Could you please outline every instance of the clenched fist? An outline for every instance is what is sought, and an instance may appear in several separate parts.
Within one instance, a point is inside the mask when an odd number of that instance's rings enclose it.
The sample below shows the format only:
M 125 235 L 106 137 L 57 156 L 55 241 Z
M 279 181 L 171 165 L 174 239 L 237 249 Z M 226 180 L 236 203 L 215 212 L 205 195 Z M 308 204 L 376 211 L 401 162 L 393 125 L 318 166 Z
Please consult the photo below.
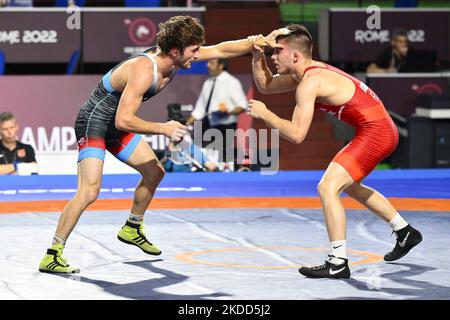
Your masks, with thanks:
M 182 124 L 176 121 L 172 120 L 163 124 L 163 134 L 170 138 L 171 140 L 176 142 L 182 140 L 184 135 L 187 133 L 187 127 Z
M 268 110 L 266 106 L 263 102 L 256 100 L 251 99 L 248 104 L 248 108 L 246 112 L 254 118 L 259 119 L 263 119 L 264 117 L 264 115 L 267 111 Z

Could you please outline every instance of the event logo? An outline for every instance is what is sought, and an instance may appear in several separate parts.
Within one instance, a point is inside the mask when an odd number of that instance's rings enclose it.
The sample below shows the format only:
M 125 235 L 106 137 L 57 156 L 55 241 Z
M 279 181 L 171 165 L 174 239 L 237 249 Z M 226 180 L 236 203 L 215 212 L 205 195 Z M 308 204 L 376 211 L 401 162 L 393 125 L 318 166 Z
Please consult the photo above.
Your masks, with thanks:
M 146 18 L 138 18 L 133 20 L 129 19 L 125 19 L 125 25 L 127 25 L 129 29 L 128 30 L 129 36 L 132 43 L 138 46 L 148 46 L 154 42 L 156 38 L 156 27 L 154 23 L 150 19 Z
M 389 34 L 389 30 L 355 30 L 355 42 L 363 43 L 372 42 L 377 42 L 382 43 L 389 42 L 390 40 Z
M 382 30 L 355 30 L 355 42 L 362 43 L 362 44 L 367 43 L 371 43 L 375 42 L 384 43 L 390 41 L 390 31 L 386 29 Z M 408 31 L 408 40 L 411 42 L 426 42 L 425 34 L 425 30 L 421 29 L 412 29 Z
M 0 30 L 0 43 L 8 43 L 12 45 L 20 43 L 58 43 L 58 37 L 57 39 L 58 34 L 56 30 L 14 30 L 6 31 Z
M 123 49 L 125 54 L 132 55 L 138 54 L 146 49 L 155 41 L 156 37 L 157 30 L 155 25 L 150 19 L 146 18 L 138 18 L 133 20 L 128 18 L 123 22 L 128 28 L 129 37 L 131 41 L 134 46 L 127 46 Z
M 442 94 L 444 90 L 443 89 L 442 87 L 437 84 L 433 83 L 426 83 L 421 85 L 417 84 L 413 84 L 411 87 L 412 91 L 416 93 L 417 94 L 434 94 L 432 93 Z
M 390 31 L 387 29 L 381 29 L 381 8 L 375 5 L 371 5 L 366 9 L 366 13 L 371 15 L 366 19 L 366 30 L 360 29 L 355 31 L 355 42 L 362 43 L 372 43 L 374 42 L 385 43 L 390 41 Z M 408 38 L 410 42 L 425 42 L 425 31 L 421 29 L 413 30 L 413 29 L 408 31 Z

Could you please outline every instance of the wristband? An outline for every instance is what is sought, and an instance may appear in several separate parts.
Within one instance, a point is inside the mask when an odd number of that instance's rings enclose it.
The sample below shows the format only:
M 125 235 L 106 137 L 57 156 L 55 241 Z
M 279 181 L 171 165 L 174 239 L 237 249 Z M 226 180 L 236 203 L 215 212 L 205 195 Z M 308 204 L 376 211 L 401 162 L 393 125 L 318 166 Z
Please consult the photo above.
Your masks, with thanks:
M 18 163 L 17 161 L 12 163 L 14 167 L 14 171 L 17 171 L 17 167 Z

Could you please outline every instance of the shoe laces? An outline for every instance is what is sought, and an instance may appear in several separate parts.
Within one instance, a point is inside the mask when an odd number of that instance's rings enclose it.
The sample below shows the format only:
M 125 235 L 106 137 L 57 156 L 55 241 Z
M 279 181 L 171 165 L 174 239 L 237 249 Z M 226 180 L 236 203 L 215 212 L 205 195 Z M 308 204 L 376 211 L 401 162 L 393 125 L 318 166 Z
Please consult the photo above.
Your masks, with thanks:
M 328 265 L 326 264 L 329 263 L 326 259 L 325 262 L 323 265 L 315 266 L 310 269 L 315 270 L 321 270 L 326 269 Z
M 142 224 L 140 225 L 139 226 L 138 233 L 143 236 L 145 237 L 145 226 L 146 225 Z
M 145 226 L 146 225 L 142 224 L 139 226 L 138 233 L 141 235 L 145 238 L 146 242 L 150 244 L 151 245 L 153 245 L 148 239 L 146 236 L 145 231 Z
M 62 256 L 62 252 L 59 252 L 58 250 L 57 255 L 57 259 L 59 259 L 67 266 L 69 266 L 68 261 L 68 259 L 63 257 Z
M 399 237 L 396 231 L 392 231 L 391 236 L 392 238 L 392 235 L 396 234 L 395 235 L 397 241 Z

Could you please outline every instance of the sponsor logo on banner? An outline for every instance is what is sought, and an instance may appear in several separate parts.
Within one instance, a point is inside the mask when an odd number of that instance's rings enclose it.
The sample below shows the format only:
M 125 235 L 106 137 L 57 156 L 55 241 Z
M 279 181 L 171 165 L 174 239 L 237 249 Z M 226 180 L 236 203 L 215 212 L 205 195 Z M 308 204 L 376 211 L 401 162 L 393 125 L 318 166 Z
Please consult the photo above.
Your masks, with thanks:
M 135 46 L 128 46 L 124 48 L 124 53 L 132 55 L 141 52 L 149 47 L 156 39 L 157 29 L 153 21 L 147 18 L 139 17 L 141 18 L 131 19 L 128 18 L 124 20 L 125 27 L 128 27 L 128 33 L 130 40 Z

